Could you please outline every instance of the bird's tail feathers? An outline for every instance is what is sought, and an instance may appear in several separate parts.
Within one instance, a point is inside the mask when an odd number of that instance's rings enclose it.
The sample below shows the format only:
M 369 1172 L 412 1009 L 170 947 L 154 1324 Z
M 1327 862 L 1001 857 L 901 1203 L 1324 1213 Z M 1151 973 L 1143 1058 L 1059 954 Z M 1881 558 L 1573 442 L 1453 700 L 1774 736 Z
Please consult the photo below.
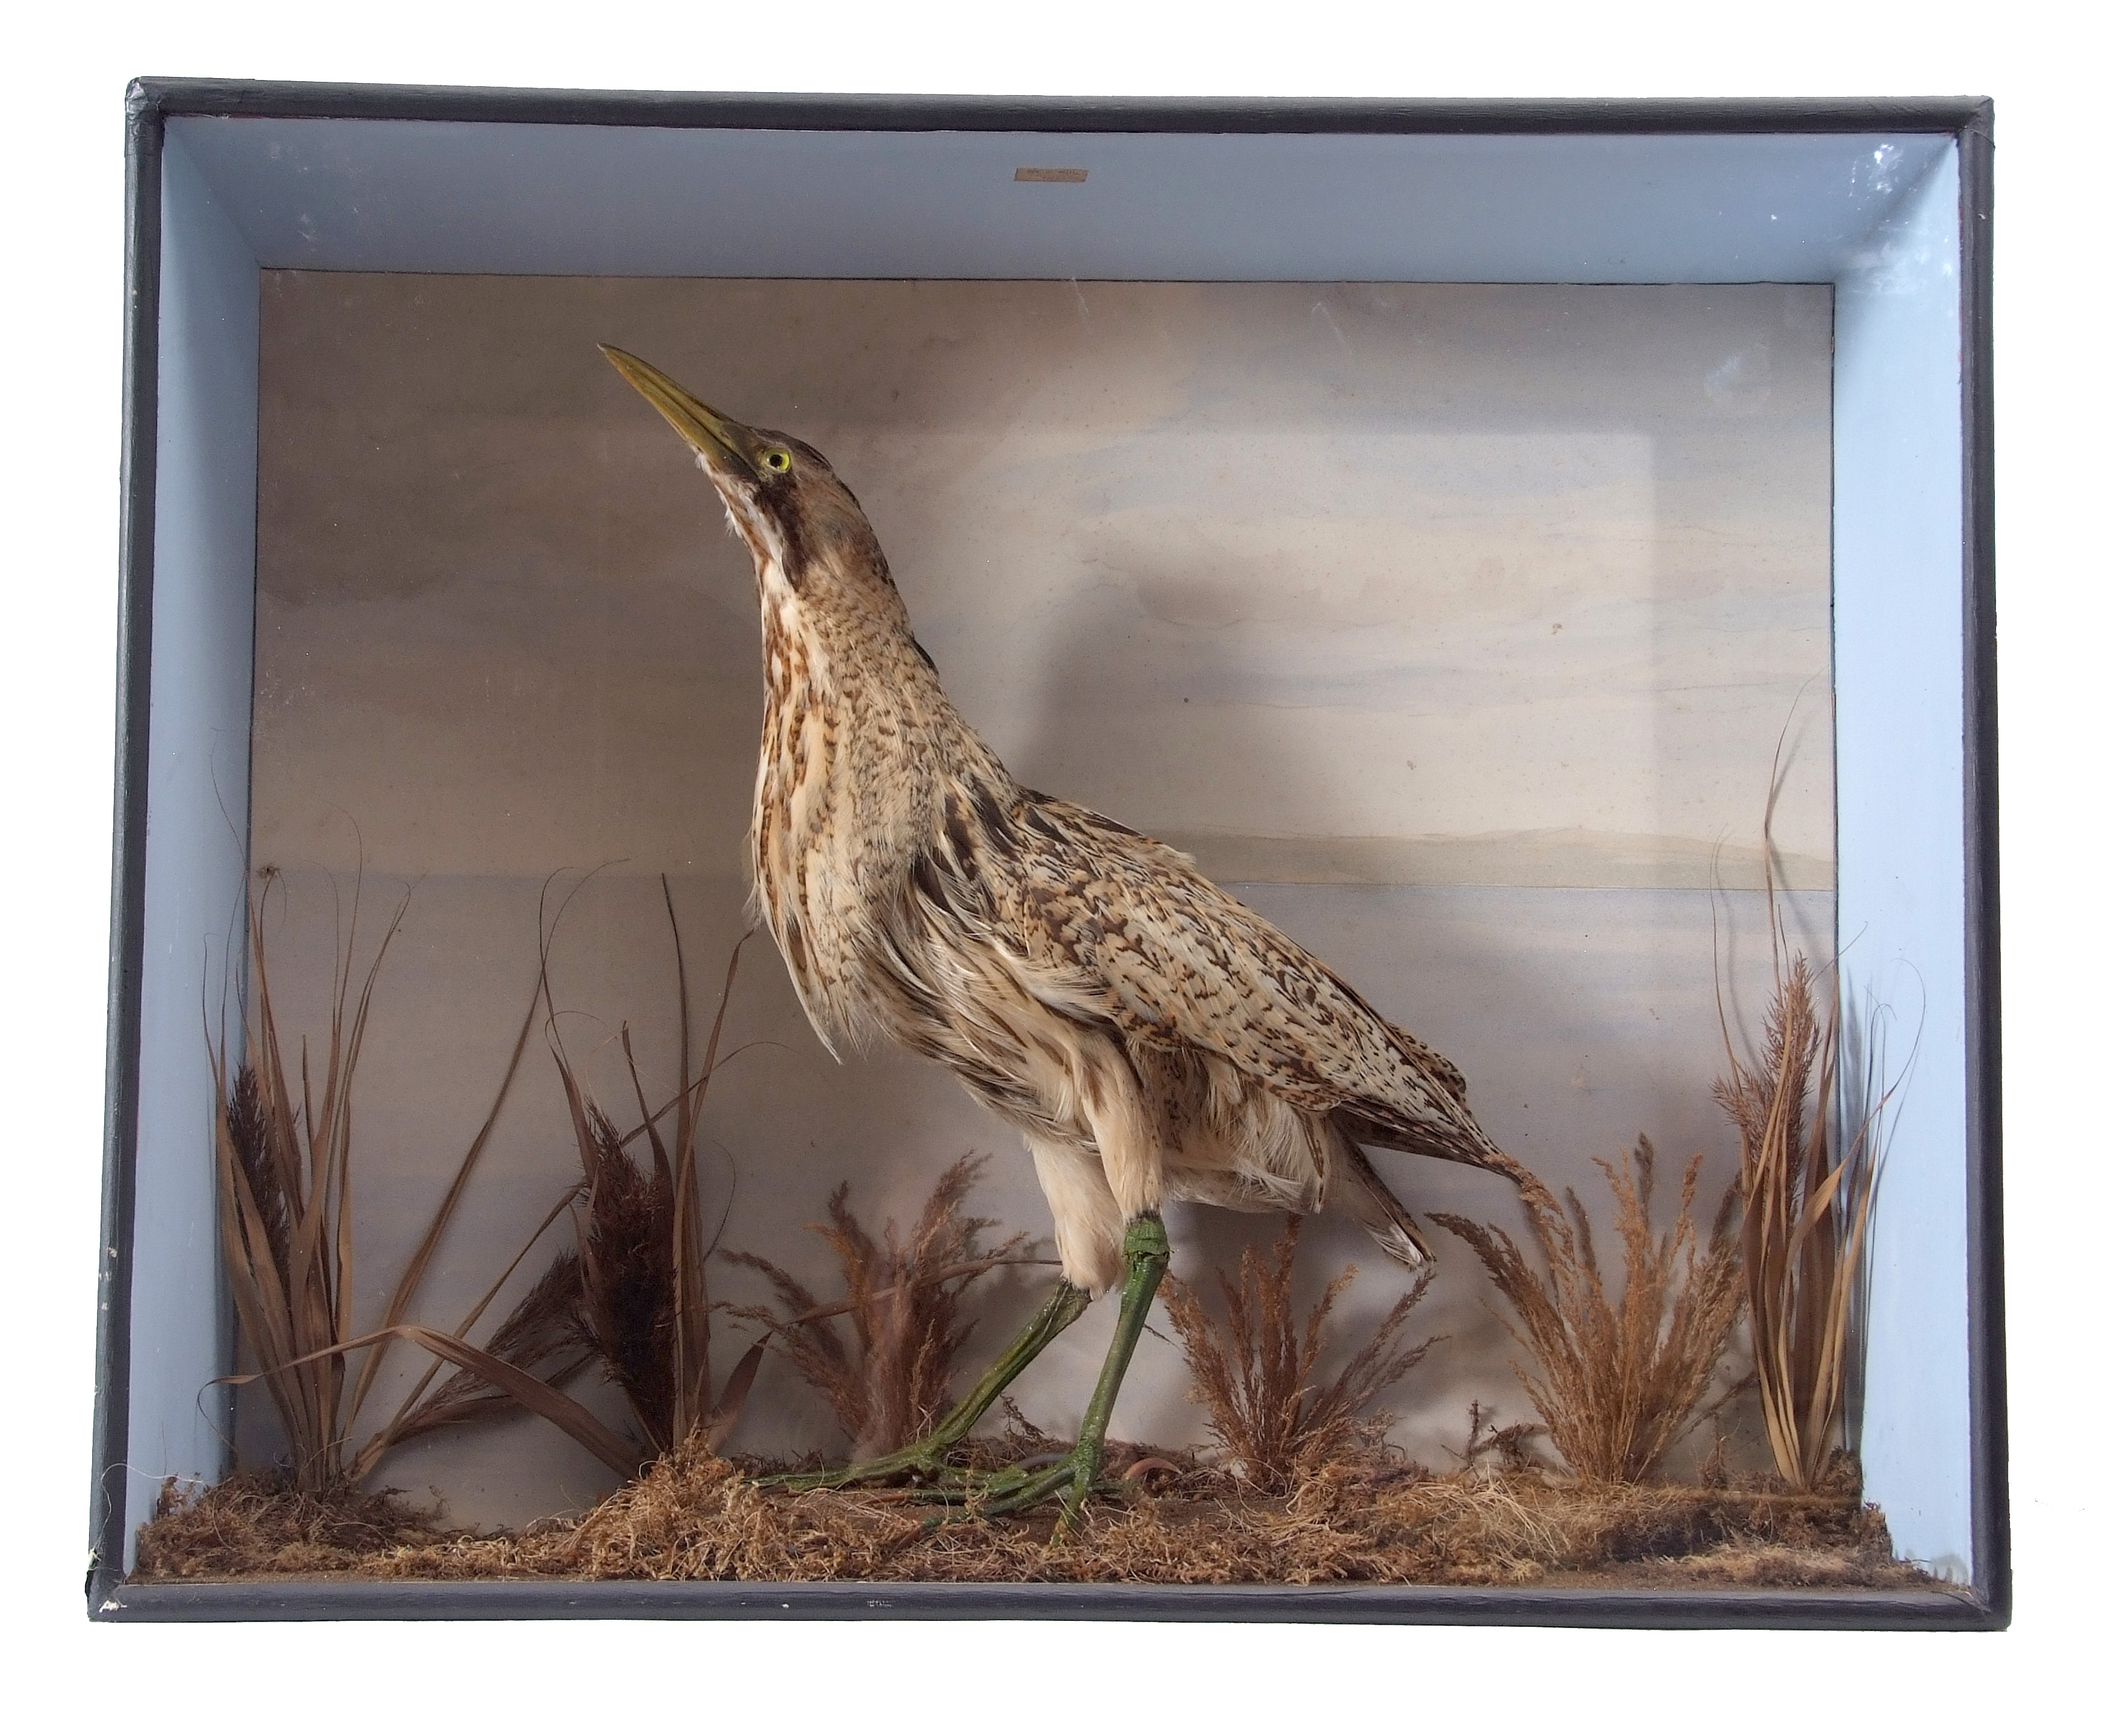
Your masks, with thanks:
M 1362 1153 L 1346 1138 L 1339 1141 L 1330 1203 L 1347 1213 L 1362 1226 L 1388 1257 L 1408 1268 L 1422 1268 L 1433 1260 L 1432 1249 L 1407 1209 L 1393 1194 Z
M 1470 1117 L 1450 1128 L 1432 1126 L 1407 1132 L 1362 1114 L 1339 1108 L 1330 1118 L 1348 1144 L 1364 1144 L 1458 1163 L 1493 1173 L 1508 1180 L 1531 1207 L 1562 1218 L 1561 1209 L 1549 1190 L 1523 1163 L 1499 1148 Z M 1390 1202 L 1393 1197 L 1360 1152 L 1359 1160 L 1371 1186 Z

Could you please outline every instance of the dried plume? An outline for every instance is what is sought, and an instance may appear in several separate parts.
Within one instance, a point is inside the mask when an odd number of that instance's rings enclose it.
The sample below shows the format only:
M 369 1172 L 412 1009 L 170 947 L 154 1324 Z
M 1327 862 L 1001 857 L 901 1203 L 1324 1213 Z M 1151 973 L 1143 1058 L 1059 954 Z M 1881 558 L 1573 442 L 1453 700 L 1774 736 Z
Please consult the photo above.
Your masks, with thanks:
M 1655 1158 L 1649 1140 L 1643 1139 L 1619 1168 L 1595 1158 L 1614 1196 L 1623 1268 L 1619 1298 L 1611 1297 L 1596 1254 L 1590 1219 L 1574 1192 L 1568 1193 L 1568 1216 L 1531 1191 L 1521 1198 L 1545 1275 L 1503 1230 L 1445 1213 L 1434 1220 L 1470 1244 L 1515 1313 L 1513 1336 L 1537 1359 L 1539 1373 L 1519 1373 L 1555 1446 L 1577 1475 L 1597 1481 L 1632 1483 L 1652 1476 L 1673 1445 L 1717 1406 L 1703 1404 L 1743 1305 L 1738 1242 L 1732 1229 L 1739 1200 L 1736 1187 L 1725 1194 L 1705 1245 L 1699 1236 L 1693 1214 L 1703 1158 L 1691 1159 L 1682 1177 L 1678 1214 L 1670 1231 L 1657 1234 L 1650 1220 Z
M 1213 1317 L 1196 1291 L 1175 1277 L 1166 1280 L 1162 1295 L 1195 1382 L 1190 1396 L 1209 1411 L 1211 1433 L 1241 1479 L 1261 1488 L 1281 1492 L 1332 1463 L 1372 1453 L 1390 1419 L 1365 1414 L 1374 1400 L 1420 1362 L 1435 1340 L 1403 1345 L 1408 1318 L 1427 1290 L 1434 1273 L 1426 1268 L 1330 1382 L 1319 1385 L 1315 1372 L 1326 1341 L 1326 1321 L 1357 1270 L 1349 1267 L 1330 1282 L 1300 1327 L 1292 1304 L 1292 1273 L 1302 1220 L 1293 1216 L 1266 1259 L 1252 1245 L 1243 1249 L 1237 1281 L 1221 1268 L 1216 1275 L 1226 1310 L 1223 1323 Z
M 965 1202 L 987 1160 L 964 1156 L 948 1167 L 932 1190 L 905 1241 L 891 1219 L 876 1238 L 848 1208 L 849 1182 L 840 1183 L 828 1198 L 827 1222 L 810 1227 L 836 1254 L 845 1286 L 842 1301 L 828 1305 L 781 1267 L 754 1253 L 735 1253 L 726 1257 L 765 1275 L 776 1293 L 779 1310 L 745 1306 L 730 1311 L 769 1327 L 780 1354 L 827 1400 L 851 1442 L 855 1461 L 878 1457 L 920 1437 L 947 1409 L 955 1358 L 974 1327 L 963 1316 L 963 1294 L 974 1281 L 999 1264 L 1020 1263 L 1029 1238 L 1021 1234 L 991 1249 L 981 1240 L 996 1222 L 964 1214 Z M 840 1318 L 850 1324 L 848 1340 L 837 1327 Z
M 762 1354 L 762 1343 L 751 1346 L 715 1396 L 710 1355 L 710 1301 L 705 1274 L 708 1245 L 698 1154 L 701 1108 L 716 1065 L 742 948 L 737 943 L 729 957 L 718 1006 L 699 1060 L 693 1028 L 687 964 L 670 888 L 662 877 L 676 969 L 678 1060 L 676 1090 L 657 1110 L 650 1105 L 627 1026 L 619 1038 L 640 1120 L 627 1132 L 590 1096 L 564 1047 L 553 1038 L 553 1053 L 567 1100 L 582 1173 L 578 1195 L 579 1253 L 571 1258 L 583 1342 L 627 1398 L 646 1447 L 632 1461 L 665 1454 L 696 1435 L 715 1451 L 736 1425 Z
M 1864 1248 L 1878 1178 L 1885 1112 L 1896 1083 L 1883 1078 L 1883 1062 L 1871 1055 L 1855 1088 L 1862 1109 L 1840 1104 L 1841 1133 L 1829 1139 L 1837 1094 L 1841 1026 L 1838 998 L 1821 1018 L 1811 965 L 1789 945 L 1775 879 L 1772 825 L 1784 751 L 1779 739 L 1763 818 L 1764 858 L 1773 981 L 1758 1056 L 1743 1062 L 1735 1046 L 1718 979 L 1719 1021 L 1728 1067 L 1714 1092 L 1737 1127 L 1741 1147 L 1740 1191 L 1746 1208 L 1741 1244 L 1760 1409 L 1778 1473 L 1794 1488 L 1810 1491 L 1837 1475 L 1843 1441 L 1849 1359 Z
M 1728 1074 L 1716 1083 L 1715 1095 L 1739 1129 L 1741 1151 L 1740 1190 L 1746 1205 L 1741 1245 L 1746 1299 L 1750 1313 L 1759 1404 L 1778 1472 L 1792 1487 L 1808 1491 L 1822 1482 L 1841 1442 L 1850 1341 L 1859 1271 L 1875 1186 L 1874 1137 L 1887 1093 L 1866 1090 L 1877 1104 L 1846 1138 L 1838 1158 L 1829 1147 L 1827 1109 L 1834 1099 L 1838 1018 L 1818 1015 L 1810 966 L 1802 954 L 1785 958 L 1778 930 L 1775 988 L 1768 1007 L 1759 1056 L 1751 1065 L 1741 1063 L 1727 1040 Z
M 609 1378 L 623 1389 L 642 1428 L 658 1450 L 664 1450 L 675 1437 L 676 1348 L 672 1329 L 676 1313 L 675 1190 L 666 1166 L 642 1170 L 625 1151 L 622 1133 L 597 1106 L 587 1109 L 587 1140 L 580 1149 L 586 1178 L 582 1220 L 582 1253 L 574 1263 L 588 1335 Z

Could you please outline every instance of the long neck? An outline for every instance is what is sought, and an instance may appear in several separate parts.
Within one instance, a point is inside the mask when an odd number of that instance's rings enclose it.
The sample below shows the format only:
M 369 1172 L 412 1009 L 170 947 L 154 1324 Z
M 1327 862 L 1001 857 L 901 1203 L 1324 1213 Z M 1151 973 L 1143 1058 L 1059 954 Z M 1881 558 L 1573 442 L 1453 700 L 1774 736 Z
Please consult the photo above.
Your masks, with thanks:
M 804 574 L 796 587 L 769 571 L 759 573 L 766 700 L 751 845 L 756 888 L 761 907 L 817 1029 L 845 1030 L 856 1025 L 854 979 L 891 889 L 906 884 L 920 850 L 935 835 L 946 790 L 964 780 L 1009 791 L 1010 774 L 950 704 L 910 633 L 906 613 L 892 592 L 828 573 Z

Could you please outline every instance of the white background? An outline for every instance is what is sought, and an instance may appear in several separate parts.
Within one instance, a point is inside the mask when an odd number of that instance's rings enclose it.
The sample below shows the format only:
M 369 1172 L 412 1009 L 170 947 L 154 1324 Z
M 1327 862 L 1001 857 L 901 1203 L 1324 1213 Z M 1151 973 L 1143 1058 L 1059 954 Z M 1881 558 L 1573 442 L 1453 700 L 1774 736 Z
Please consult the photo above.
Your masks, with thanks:
M 949 1717 L 1025 1731 L 1120 1724 L 1204 1730 L 1560 1721 L 1571 1728 L 1983 1725 L 2065 1729 L 2104 1715 L 2080 1691 L 2102 1646 L 2104 1382 L 2093 1318 L 2108 1203 L 2098 1049 L 2108 951 L 2096 904 L 2106 779 L 2098 706 L 2109 620 L 2103 519 L 2102 32 L 2082 7 L 1925 4 L 1911 11 L 1824 4 L 1513 3 L 1459 23 L 1401 4 L 972 6 L 755 0 L 747 4 L 278 4 L 46 7 L 11 29 L 4 126 L 11 243 L 5 286 L 3 718 L 10 966 L 0 1045 L 11 1222 L 0 1269 L 11 1355 L 0 1624 L 23 1725 L 524 1730 L 673 1718 L 680 1728 L 925 1729 Z M 1997 386 L 2003 663 L 2008 1255 L 2017 1621 L 2006 1636 L 1565 1633 L 1544 1631 L 937 1625 L 91 1629 L 82 1613 L 103 1015 L 121 332 L 122 88 L 135 73 L 514 85 L 1158 94 L 1688 96 L 1988 93 L 1998 102 Z

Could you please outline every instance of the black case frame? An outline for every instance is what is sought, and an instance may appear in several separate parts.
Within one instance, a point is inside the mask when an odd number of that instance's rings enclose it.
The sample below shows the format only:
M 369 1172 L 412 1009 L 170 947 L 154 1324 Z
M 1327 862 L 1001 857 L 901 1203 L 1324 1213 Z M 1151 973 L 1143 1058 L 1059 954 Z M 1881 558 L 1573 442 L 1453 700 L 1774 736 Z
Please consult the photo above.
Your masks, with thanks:
M 2009 1625 L 2011 1601 L 2001 1281 L 2000 957 L 1992 428 L 1992 104 L 1984 98 L 1715 101 L 1366 101 L 687 94 L 139 79 L 126 93 L 126 345 L 124 375 L 112 916 L 89 1568 L 84 1591 L 91 1618 L 107 1620 L 518 1620 L 536 1618 L 1287 1620 L 1693 1628 L 1995 1630 Z M 512 122 L 698 130 L 1530 135 L 1914 132 L 1956 139 L 1960 154 L 1970 1499 L 1974 1580 L 1956 1589 L 1866 1591 L 1470 1589 L 1414 1586 L 1152 1587 L 1120 1584 L 678 1583 L 251 1582 L 125 1584 L 123 1501 L 116 1496 L 126 1456 L 153 610 L 162 153 L 165 121 L 172 116 Z

